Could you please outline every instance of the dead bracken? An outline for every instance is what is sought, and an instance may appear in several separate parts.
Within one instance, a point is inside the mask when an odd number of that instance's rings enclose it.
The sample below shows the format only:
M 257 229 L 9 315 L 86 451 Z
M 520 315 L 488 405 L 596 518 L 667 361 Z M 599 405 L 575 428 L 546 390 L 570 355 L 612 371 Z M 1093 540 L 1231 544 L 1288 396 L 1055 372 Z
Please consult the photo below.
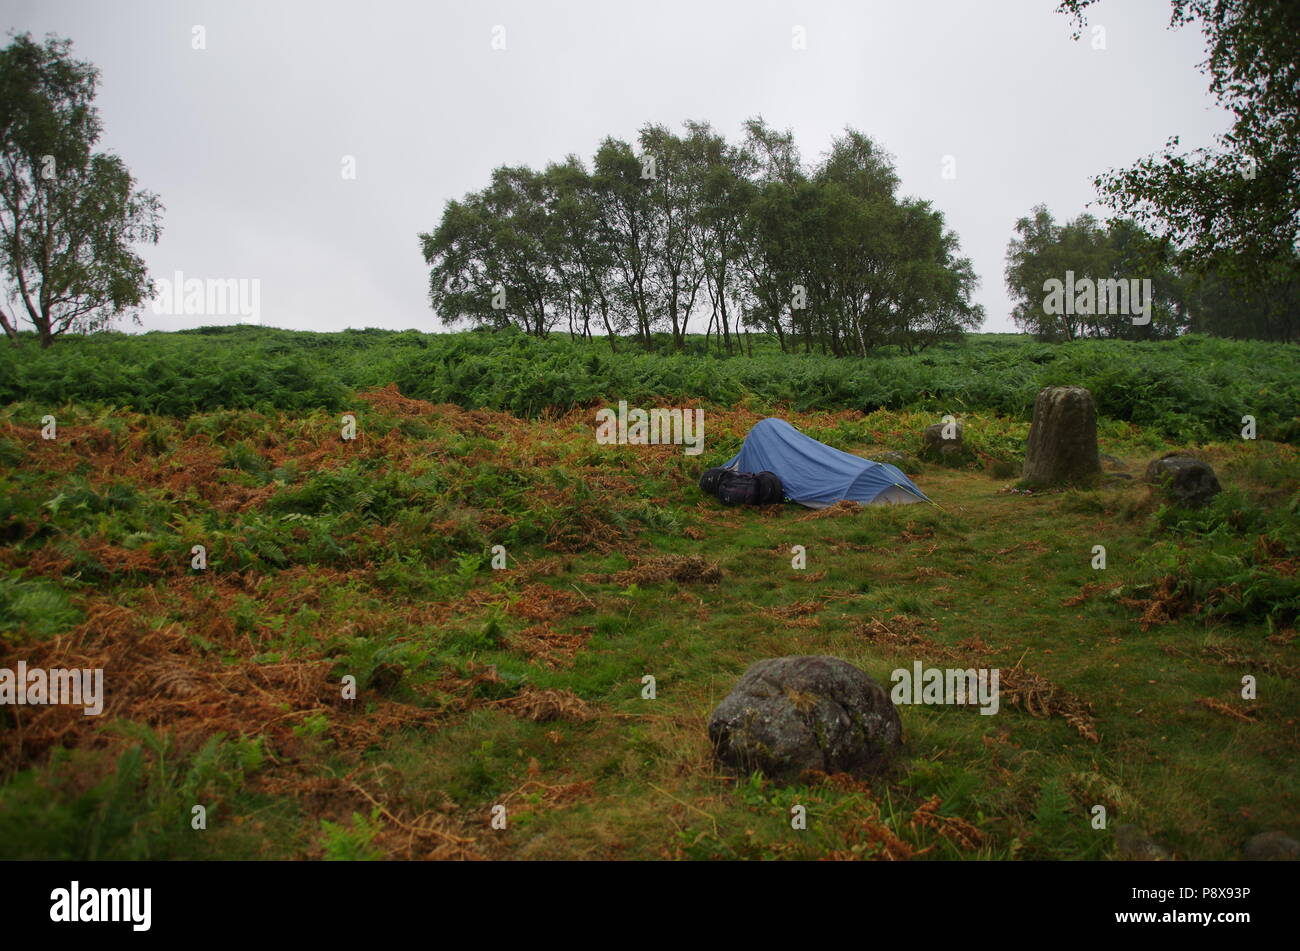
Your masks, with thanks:
M 576 722 L 583 722 L 592 718 L 593 714 L 588 704 L 571 691 L 560 689 L 540 689 L 525 687 L 518 695 L 494 703 L 510 712 L 532 721 L 570 720 Z
M 1000 698 L 1011 705 L 1019 707 L 1035 717 L 1044 718 L 1059 715 L 1083 737 L 1095 743 L 1099 741 L 1090 705 L 1041 675 L 1025 670 L 1018 664 L 1014 667 L 1001 670 Z
M 632 584 L 643 585 L 671 581 L 682 583 L 716 583 L 722 579 L 722 571 L 716 562 L 710 562 L 698 555 L 665 555 L 640 561 L 631 568 L 615 573 L 612 579 L 615 584 L 625 587 Z

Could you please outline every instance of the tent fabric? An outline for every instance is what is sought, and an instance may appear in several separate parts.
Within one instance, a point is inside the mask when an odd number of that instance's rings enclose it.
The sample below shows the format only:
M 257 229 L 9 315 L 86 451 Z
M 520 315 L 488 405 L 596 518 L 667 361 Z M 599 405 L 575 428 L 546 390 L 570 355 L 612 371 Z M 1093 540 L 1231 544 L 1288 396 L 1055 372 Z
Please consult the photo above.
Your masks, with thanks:
M 779 477 L 790 500 L 811 508 L 824 508 L 840 500 L 856 501 L 862 504 L 910 503 L 929 500 L 902 471 L 892 465 L 870 461 L 826 445 L 800 432 L 786 421 L 776 418 L 765 418 L 756 423 L 747 435 L 739 453 L 723 466 L 746 472 L 771 471 Z

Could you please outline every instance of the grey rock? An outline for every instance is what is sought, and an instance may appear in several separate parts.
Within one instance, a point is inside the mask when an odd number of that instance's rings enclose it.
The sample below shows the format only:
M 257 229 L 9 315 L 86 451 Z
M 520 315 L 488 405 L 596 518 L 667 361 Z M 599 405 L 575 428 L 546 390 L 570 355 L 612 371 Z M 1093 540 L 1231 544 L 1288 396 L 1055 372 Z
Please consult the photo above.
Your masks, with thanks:
M 953 439 L 944 439 L 944 430 L 950 424 L 938 423 L 927 426 L 923 434 L 924 442 L 927 449 L 932 452 L 940 453 L 945 450 L 958 452 L 962 449 L 963 427 L 960 421 L 955 421 L 952 425 Z
M 1134 825 L 1125 824 L 1116 827 L 1115 838 L 1117 847 L 1121 858 L 1131 861 L 1167 861 L 1173 858 L 1169 850 L 1155 842 L 1147 833 Z
M 718 760 L 743 775 L 757 770 L 779 782 L 794 783 L 805 770 L 847 773 L 861 778 L 884 771 L 902 746 L 902 723 L 888 692 L 863 671 L 840 659 L 826 656 L 793 656 L 759 661 L 748 668 L 731 692 L 712 713 L 707 729 Z
M 1279 831 L 1274 830 L 1260 833 L 1250 838 L 1243 847 L 1243 858 L 1250 861 L 1295 861 L 1300 860 L 1300 843 Z
M 1099 459 L 1105 468 L 1112 471 L 1117 471 L 1125 469 L 1126 467 L 1123 461 L 1117 457 L 1107 454 L 1100 454 Z
M 909 453 L 902 451 L 889 450 L 879 454 L 877 461 L 889 463 L 897 466 L 901 463 L 907 462 L 911 457 Z
M 1152 461 L 1145 470 L 1144 481 L 1161 487 L 1169 499 L 1179 505 L 1190 508 L 1199 508 L 1207 503 L 1222 490 L 1211 466 L 1204 461 L 1174 452 Z

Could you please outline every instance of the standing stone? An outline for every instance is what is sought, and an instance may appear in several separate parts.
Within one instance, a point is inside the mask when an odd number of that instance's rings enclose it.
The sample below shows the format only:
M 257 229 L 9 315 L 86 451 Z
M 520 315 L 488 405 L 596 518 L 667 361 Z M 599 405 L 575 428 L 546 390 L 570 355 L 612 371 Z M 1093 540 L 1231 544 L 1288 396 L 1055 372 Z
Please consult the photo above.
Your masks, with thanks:
M 865 777 L 884 770 L 902 745 L 902 727 L 900 718 L 886 690 L 864 672 L 843 660 L 826 656 L 793 656 L 759 661 L 751 666 L 711 715 L 707 730 L 718 760 L 745 776 L 756 770 L 779 782 L 793 783 L 807 770 Z
M 1096 432 L 1096 416 L 1093 400 L 1089 391 L 1081 387 L 1049 387 L 1042 390 L 1036 398 L 1022 480 L 1033 487 L 1069 483 L 1084 483 L 1092 481 L 1101 471 Z

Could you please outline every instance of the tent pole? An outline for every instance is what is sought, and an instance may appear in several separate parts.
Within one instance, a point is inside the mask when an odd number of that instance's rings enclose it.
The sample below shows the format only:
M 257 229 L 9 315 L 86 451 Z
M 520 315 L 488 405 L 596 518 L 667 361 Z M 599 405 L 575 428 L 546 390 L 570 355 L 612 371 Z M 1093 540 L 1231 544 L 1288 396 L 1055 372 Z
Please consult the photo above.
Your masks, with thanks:
M 921 499 L 928 502 L 941 510 L 945 512 L 947 511 L 931 499 L 923 494 L 917 493 Z M 910 490 L 898 483 L 894 483 L 894 486 L 900 488 L 906 492 Z

